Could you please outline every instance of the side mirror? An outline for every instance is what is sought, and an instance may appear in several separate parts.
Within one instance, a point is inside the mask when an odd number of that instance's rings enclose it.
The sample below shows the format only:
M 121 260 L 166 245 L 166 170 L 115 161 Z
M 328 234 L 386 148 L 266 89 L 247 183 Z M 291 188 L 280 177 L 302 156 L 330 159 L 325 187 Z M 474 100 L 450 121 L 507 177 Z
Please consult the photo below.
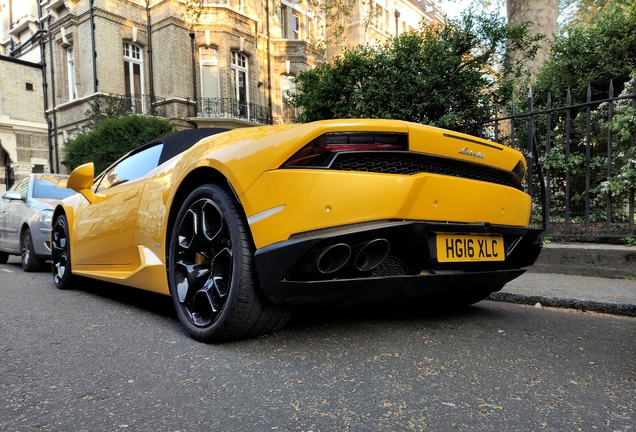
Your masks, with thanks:
M 16 191 L 7 191 L 3 193 L 2 198 L 3 199 L 24 201 L 24 199 L 20 193 Z
M 94 183 L 94 164 L 91 162 L 82 165 L 73 170 L 68 179 L 66 187 L 80 193 L 91 203 L 98 201 L 98 198 L 94 192 L 90 189 Z

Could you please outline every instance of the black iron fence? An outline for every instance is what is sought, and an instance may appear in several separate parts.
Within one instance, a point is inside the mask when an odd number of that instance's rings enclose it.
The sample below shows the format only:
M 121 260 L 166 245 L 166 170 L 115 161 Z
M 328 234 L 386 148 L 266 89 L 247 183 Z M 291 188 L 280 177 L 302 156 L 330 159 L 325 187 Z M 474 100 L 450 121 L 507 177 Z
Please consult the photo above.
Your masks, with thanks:
M 266 125 L 272 123 L 272 118 L 268 107 L 246 102 L 231 98 L 203 98 L 195 100 L 188 99 L 188 117 L 236 119 Z
M 527 190 L 533 197 L 533 225 L 543 227 L 549 236 L 571 238 L 634 238 L 634 192 L 636 185 L 636 76 L 619 96 L 615 96 L 612 83 L 606 99 L 593 100 L 588 86 L 587 101 L 573 104 L 568 91 L 564 106 L 553 108 L 550 95 L 539 110 L 531 92 L 529 92 L 526 112 L 515 113 L 514 104 L 505 109 L 496 107 L 487 120 L 481 120 L 463 128 L 464 132 L 496 141 L 521 150 L 526 154 L 529 169 L 526 184 Z

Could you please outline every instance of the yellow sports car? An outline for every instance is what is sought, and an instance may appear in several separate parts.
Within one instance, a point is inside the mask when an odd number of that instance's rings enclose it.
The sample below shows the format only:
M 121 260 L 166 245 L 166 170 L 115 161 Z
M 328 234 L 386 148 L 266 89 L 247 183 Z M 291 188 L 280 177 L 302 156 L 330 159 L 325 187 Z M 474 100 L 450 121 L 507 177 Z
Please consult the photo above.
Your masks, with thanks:
M 446 297 L 464 305 L 477 302 L 521 274 L 534 263 L 542 247 L 542 230 L 529 228 L 532 200 L 521 188 L 527 165 L 521 152 L 488 141 L 454 132 L 401 121 L 354 119 L 230 130 L 200 129 L 178 132 L 133 150 L 95 178 L 92 164 L 81 165 L 71 173 L 66 186 L 80 193 L 65 199 L 54 210 L 51 239 L 54 282 L 58 288 L 70 288 L 78 275 L 122 284 L 172 296 L 180 321 L 193 338 L 204 341 L 220 341 L 264 334 L 283 326 L 295 305 L 395 302 Z

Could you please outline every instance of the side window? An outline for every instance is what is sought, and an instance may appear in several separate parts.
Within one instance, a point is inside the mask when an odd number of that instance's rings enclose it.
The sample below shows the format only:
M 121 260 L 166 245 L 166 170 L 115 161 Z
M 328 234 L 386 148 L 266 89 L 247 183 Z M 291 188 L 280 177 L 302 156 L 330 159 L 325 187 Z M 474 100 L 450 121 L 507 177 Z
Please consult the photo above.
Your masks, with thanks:
M 122 183 L 133 180 L 146 174 L 158 166 L 159 159 L 163 148 L 163 144 L 159 144 L 134 154 L 122 160 L 103 175 L 101 180 L 96 190 L 98 192 Z
M 30 177 L 26 177 L 20 181 L 16 186 L 16 191 L 20 193 L 24 199 L 25 198 L 26 198 L 28 194 L 28 190 L 30 179 Z

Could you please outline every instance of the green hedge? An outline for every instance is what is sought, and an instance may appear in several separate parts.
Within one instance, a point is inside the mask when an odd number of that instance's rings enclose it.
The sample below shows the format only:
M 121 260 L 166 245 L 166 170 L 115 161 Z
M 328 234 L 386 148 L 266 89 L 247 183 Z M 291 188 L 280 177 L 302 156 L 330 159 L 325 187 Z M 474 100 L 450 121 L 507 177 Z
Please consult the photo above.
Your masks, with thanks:
M 126 153 L 147 142 L 176 131 L 175 127 L 168 120 L 157 118 L 132 114 L 117 118 L 109 118 L 102 121 L 92 131 L 81 133 L 67 143 L 64 164 L 71 170 L 84 163 L 91 162 L 95 163 L 95 173 L 101 172 Z

